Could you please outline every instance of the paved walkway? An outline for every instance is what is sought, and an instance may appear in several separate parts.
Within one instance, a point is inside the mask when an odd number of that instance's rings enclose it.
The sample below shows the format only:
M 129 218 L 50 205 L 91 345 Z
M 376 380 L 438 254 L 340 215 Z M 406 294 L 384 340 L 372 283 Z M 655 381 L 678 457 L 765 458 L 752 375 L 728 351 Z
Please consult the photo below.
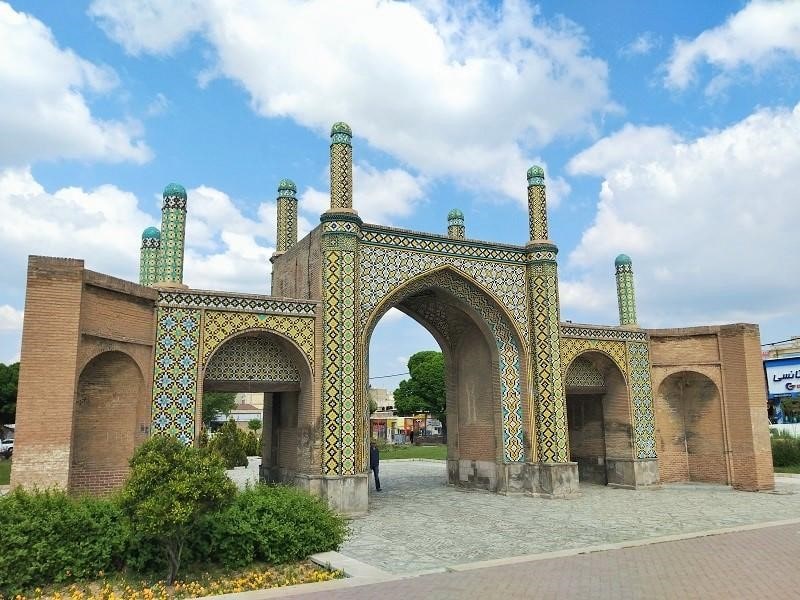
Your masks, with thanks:
M 800 517 L 800 479 L 783 479 L 776 493 L 737 492 L 723 486 L 689 484 L 664 486 L 660 489 L 633 491 L 590 485 L 583 486 L 581 497 L 569 500 L 551 500 L 520 496 L 505 496 L 482 492 L 467 492 L 445 486 L 445 462 L 413 461 L 385 461 L 381 465 L 382 494 L 371 493 L 369 515 L 352 521 L 352 535 L 339 552 L 393 574 L 406 574 L 483 560 L 496 559 L 685 533 Z M 774 555 L 775 566 L 769 567 L 780 573 L 781 555 Z
M 719 599 L 800 598 L 795 568 L 800 554 L 800 524 L 794 524 L 671 542 L 486 568 L 397 579 L 359 587 L 333 589 L 302 595 L 303 599 L 362 600 L 378 598 L 382 600 L 447 599 L 591 599 L 595 600 L 644 599 Z

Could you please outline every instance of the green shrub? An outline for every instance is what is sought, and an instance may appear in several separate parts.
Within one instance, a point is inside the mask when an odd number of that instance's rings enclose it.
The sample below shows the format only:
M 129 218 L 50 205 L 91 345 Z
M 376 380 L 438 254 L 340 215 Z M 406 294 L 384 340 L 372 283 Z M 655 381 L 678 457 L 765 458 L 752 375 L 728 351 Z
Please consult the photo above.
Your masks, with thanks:
M 245 466 L 248 464 L 247 457 L 246 434 L 237 427 L 235 422 L 231 419 L 226 422 L 220 429 L 216 436 L 210 441 L 208 447 L 222 457 L 226 469 L 232 469 L 237 466 Z
M 215 561 L 226 567 L 239 567 L 254 561 L 261 561 L 274 564 L 303 559 L 311 554 L 337 549 L 345 539 L 346 529 L 344 519 L 330 510 L 324 502 L 299 489 L 283 486 L 273 486 L 260 484 L 239 493 L 231 505 L 219 513 L 207 515 L 198 527 L 197 535 L 193 537 L 191 552 L 193 560 L 206 561 Z
M 206 449 L 188 447 L 174 438 L 167 436 L 155 436 L 138 448 L 130 462 L 131 473 L 120 495 L 120 506 L 133 534 L 144 540 L 158 540 L 166 553 L 169 563 L 167 583 L 171 584 L 177 575 L 183 556 L 183 549 L 202 517 L 226 506 L 234 497 L 236 485 L 226 476 L 220 457 Z
M 771 437 L 773 465 L 777 467 L 784 467 L 800 465 L 800 438 L 792 437 L 788 435 L 777 434 Z
M 95 577 L 99 571 L 109 571 L 121 568 L 126 547 L 125 531 L 118 526 L 122 516 L 117 504 L 109 499 L 72 498 L 62 491 L 52 490 L 37 492 L 28 492 L 19 489 L 0 499 L 0 538 L 2 542 L 0 553 L 0 595 L 12 596 L 29 587 L 50 583 Z

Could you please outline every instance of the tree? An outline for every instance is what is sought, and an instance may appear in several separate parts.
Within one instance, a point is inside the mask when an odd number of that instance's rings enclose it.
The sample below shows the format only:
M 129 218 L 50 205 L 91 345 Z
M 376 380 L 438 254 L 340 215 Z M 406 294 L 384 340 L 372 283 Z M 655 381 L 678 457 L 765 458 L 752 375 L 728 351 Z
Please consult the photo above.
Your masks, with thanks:
M 255 432 L 260 430 L 262 426 L 262 421 L 259 419 L 252 419 L 248 421 L 248 429 Z
M 18 388 L 19 366 L 19 362 L 10 365 L 0 364 L 0 424 L 9 424 L 15 422 L 15 414 Z
M 202 420 L 204 427 L 209 427 L 214 419 L 217 415 L 228 415 L 234 407 L 236 394 L 228 392 L 207 392 L 203 394 L 202 411 Z
M 203 515 L 221 509 L 232 501 L 236 490 L 235 485 L 226 475 L 220 457 L 206 449 L 188 447 L 171 436 L 154 436 L 136 450 L 130 462 L 131 471 L 120 496 L 120 505 L 133 531 L 147 537 L 158 540 L 163 546 L 168 558 L 169 568 L 167 584 L 172 585 L 180 568 L 181 556 L 187 536 L 196 526 Z
M 396 408 L 399 415 L 409 415 L 420 412 L 430 413 L 442 422 L 444 431 L 446 431 L 444 361 L 442 353 L 435 351 L 424 351 L 413 354 L 408 362 L 410 379 L 401 381 L 394 394 Z
M 376 412 L 378 407 L 377 403 L 371 395 L 370 395 L 368 400 L 369 410 L 370 415 Z
M 209 449 L 216 453 L 221 457 L 226 469 L 232 469 L 237 466 L 246 466 L 248 463 L 247 456 L 248 452 L 247 441 L 245 432 L 239 429 L 233 419 L 229 419 L 220 429 L 216 436 L 209 443 Z

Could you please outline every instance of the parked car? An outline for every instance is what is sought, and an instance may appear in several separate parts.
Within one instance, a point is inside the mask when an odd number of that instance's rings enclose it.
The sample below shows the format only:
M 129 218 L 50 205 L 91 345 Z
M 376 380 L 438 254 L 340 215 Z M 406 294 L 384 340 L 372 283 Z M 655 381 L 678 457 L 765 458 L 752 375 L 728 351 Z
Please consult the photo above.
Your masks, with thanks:
M 4 440 L 0 441 L 0 456 L 8 459 L 12 457 L 14 445 L 14 439 Z

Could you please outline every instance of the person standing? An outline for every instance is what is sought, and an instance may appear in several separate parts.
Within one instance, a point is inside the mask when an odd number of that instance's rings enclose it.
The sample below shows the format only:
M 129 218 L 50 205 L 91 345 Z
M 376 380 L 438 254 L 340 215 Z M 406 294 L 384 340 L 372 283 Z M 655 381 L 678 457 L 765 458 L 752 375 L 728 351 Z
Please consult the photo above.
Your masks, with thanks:
M 377 493 L 381 491 L 381 486 L 379 476 L 379 451 L 374 441 L 370 441 L 370 469 L 372 470 L 374 477 L 376 489 Z

